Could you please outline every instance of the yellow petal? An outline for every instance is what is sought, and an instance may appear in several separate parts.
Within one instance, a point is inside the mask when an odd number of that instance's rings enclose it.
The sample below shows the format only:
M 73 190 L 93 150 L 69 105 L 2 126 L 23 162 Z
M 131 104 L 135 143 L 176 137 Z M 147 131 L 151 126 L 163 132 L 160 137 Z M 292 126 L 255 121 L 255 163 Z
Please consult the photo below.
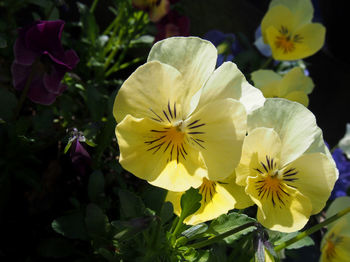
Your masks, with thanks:
M 200 151 L 203 157 L 205 163 L 208 169 L 208 179 L 215 181 L 221 180 L 227 177 L 233 173 L 234 169 L 238 163 L 241 155 L 241 148 L 246 132 L 246 112 L 244 106 L 238 101 L 231 99 L 224 99 L 215 101 L 204 106 L 194 113 L 190 118 L 186 120 L 188 126 L 186 131 L 189 136 L 189 141 L 193 147 Z M 194 126 L 189 124 L 199 118 L 203 124 L 198 129 Z
M 255 71 L 251 74 L 252 80 L 253 81 L 255 86 L 260 89 L 271 83 L 280 81 L 282 78 L 282 76 L 275 72 L 271 70 L 262 70 L 264 69 Z
M 288 100 L 297 102 L 307 107 L 309 103 L 309 99 L 305 92 L 301 91 L 294 91 L 289 93 L 282 98 L 284 98 L 288 99 Z
M 259 177 L 249 177 L 247 181 L 246 193 L 249 194 L 252 199 L 258 206 L 257 219 L 264 227 L 282 232 L 293 232 L 302 229 L 307 222 L 311 214 L 312 206 L 309 199 L 291 187 L 285 187 L 284 190 L 290 195 L 284 197 L 282 201 L 279 201 L 277 195 L 270 192 L 270 195 L 264 194 L 262 200 L 256 187 L 256 186 L 260 179 Z
M 188 146 L 186 149 L 187 153 L 186 158 L 174 159 L 173 157 L 169 162 L 169 152 L 173 153 L 173 149 L 167 148 L 166 143 L 162 140 L 159 132 L 153 132 L 164 129 L 164 125 L 148 118 L 140 119 L 127 115 L 122 122 L 117 125 L 116 131 L 120 152 L 120 163 L 124 168 L 136 176 L 147 181 L 156 186 L 175 191 L 185 191 L 191 187 L 198 187 L 201 183 L 201 178 L 207 174 L 205 167 L 199 155 L 198 151 L 192 149 Z
M 273 45 L 271 45 L 271 43 L 268 38 L 268 34 L 267 30 L 272 27 L 273 28 L 278 32 L 282 27 L 286 28 L 290 30 L 294 27 L 295 21 L 294 17 L 292 13 L 286 6 L 278 5 L 277 5 L 268 10 L 268 11 L 263 18 L 262 22 L 261 23 L 261 29 L 263 37 L 265 43 L 268 43 L 271 47 L 273 50 Z
M 284 93 L 287 94 L 294 91 L 301 91 L 305 93 L 306 94 L 310 94 L 314 88 L 314 84 L 311 78 L 305 75 L 303 71 L 300 67 L 295 67 L 287 73 L 283 78 L 281 82 L 281 84 L 284 88 Z
M 214 182 L 210 194 L 202 195 L 201 205 L 200 209 L 190 216 L 184 220 L 184 224 L 194 225 L 214 219 L 218 217 L 223 214 L 225 214 L 230 210 L 236 208 L 244 208 L 254 204 L 246 194 L 245 195 L 244 188 L 236 185 L 232 176 L 230 179 L 225 180 L 225 182 Z M 174 213 L 179 216 L 181 212 L 180 200 L 183 193 L 177 192 L 173 192 L 169 191 L 165 201 L 168 201 L 172 203 L 174 208 Z M 207 191 L 203 191 L 202 194 L 208 193 Z
M 188 107 L 184 109 L 189 115 L 191 110 L 189 101 L 198 90 L 203 87 L 205 83 L 213 72 L 215 68 L 217 56 L 217 50 L 214 45 L 208 41 L 195 37 L 171 37 L 156 43 L 151 50 L 148 57 L 148 61 L 152 61 L 156 60 L 172 66 L 182 73 L 186 90 L 189 100 L 183 103 Z
M 271 159 L 280 159 L 281 141 L 277 133 L 273 129 L 261 127 L 262 128 L 257 128 L 248 133 L 244 140 L 243 145 L 242 154 L 240 162 L 236 170 L 236 182 L 238 185 L 245 186 L 248 176 L 253 176 L 257 173 L 256 168 L 260 166 L 260 162 L 266 162 L 266 157 L 269 157 Z
M 296 30 L 295 33 L 303 37 L 302 42 L 300 45 L 296 46 L 296 50 L 299 54 L 298 57 L 303 58 L 310 56 L 314 54 L 321 49 L 325 41 L 325 36 L 326 30 L 324 26 L 318 23 L 310 23 Z
M 200 107 L 204 105 L 219 99 L 232 98 L 241 102 L 245 107 L 247 112 L 249 113 L 255 109 L 262 106 L 265 100 L 263 96 L 260 91 L 249 84 L 242 73 L 233 62 L 224 62 L 220 67 L 216 69 L 207 82 L 204 87 L 201 91 L 198 107 Z
M 250 115 L 248 117 L 248 133 L 254 129 L 254 128 L 261 127 L 273 128 L 276 133 L 278 133 L 282 143 L 281 152 L 281 158 L 280 160 L 282 165 L 294 160 L 306 151 L 315 140 L 318 132 L 315 116 L 305 107 L 301 104 L 280 98 L 267 98 L 264 106 L 256 110 Z
M 311 22 L 313 15 L 313 8 L 312 4 L 310 0 L 292 0 L 294 1 L 286 0 L 272 0 L 269 5 L 269 9 L 275 7 L 273 6 L 282 5 L 286 7 L 292 12 L 294 16 L 296 21 L 298 21 L 298 24 L 303 24 Z
M 325 155 L 320 153 L 316 153 L 312 154 L 306 154 L 302 156 L 289 164 L 295 169 L 297 173 L 295 176 L 296 180 L 292 183 L 297 189 L 300 192 L 309 199 L 312 205 L 312 214 L 319 213 L 324 207 L 329 197 L 332 190 L 337 179 L 337 173 L 336 169 L 333 165 Z
M 179 107 L 182 103 L 184 98 L 188 95 L 188 90 L 183 85 L 181 73 L 171 66 L 155 61 L 144 64 L 139 67 L 124 83 L 120 89 L 115 99 L 113 111 L 114 116 L 117 122 L 121 122 L 124 117 L 129 114 L 137 118 L 147 117 L 151 119 L 165 119 L 162 111 L 167 108 L 168 103 L 171 102 L 171 107 L 176 103 L 179 111 Z

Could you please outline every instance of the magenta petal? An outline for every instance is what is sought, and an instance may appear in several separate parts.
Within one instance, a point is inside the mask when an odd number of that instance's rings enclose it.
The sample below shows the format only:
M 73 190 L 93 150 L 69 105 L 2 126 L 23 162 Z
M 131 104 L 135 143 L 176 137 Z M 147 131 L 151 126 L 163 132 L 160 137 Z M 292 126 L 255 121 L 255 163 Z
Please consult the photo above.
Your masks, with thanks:
M 23 65 L 16 62 L 13 62 L 12 66 L 11 67 L 12 76 L 14 88 L 17 90 L 22 90 L 24 87 L 28 77 L 29 76 L 32 69 L 32 67 L 30 66 Z
M 64 28 L 64 22 L 61 20 L 57 20 L 55 21 L 40 21 L 35 25 L 28 29 L 25 39 L 26 46 L 30 49 L 41 54 L 46 51 L 59 59 L 64 59 L 64 51 L 60 41 L 63 28 Z
M 14 49 L 15 61 L 18 63 L 25 65 L 31 65 L 36 59 L 39 55 L 39 54 L 29 49 L 25 46 L 25 44 L 23 32 L 21 33 L 20 31 L 20 34 L 16 41 L 14 45 Z
M 30 100 L 36 103 L 42 104 L 44 105 L 48 105 L 52 104 L 55 100 L 57 96 L 57 94 L 52 93 L 48 91 L 45 87 L 43 82 L 41 78 L 34 78 L 32 82 L 29 90 L 27 95 Z
M 53 68 L 50 74 L 45 74 L 43 78 L 43 82 L 46 89 L 51 93 L 57 94 L 57 95 L 61 93 L 59 90 L 60 86 L 60 83 L 64 76 L 65 72 L 66 71 L 58 70 L 57 70 Z
M 67 50 L 65 53 L 65 57 L 64 61 L 65 61 L 67 66 L 68 66 L 70 70 L 74 68 L 78 64 L 80 60 L 78 56 L 74 50 Z

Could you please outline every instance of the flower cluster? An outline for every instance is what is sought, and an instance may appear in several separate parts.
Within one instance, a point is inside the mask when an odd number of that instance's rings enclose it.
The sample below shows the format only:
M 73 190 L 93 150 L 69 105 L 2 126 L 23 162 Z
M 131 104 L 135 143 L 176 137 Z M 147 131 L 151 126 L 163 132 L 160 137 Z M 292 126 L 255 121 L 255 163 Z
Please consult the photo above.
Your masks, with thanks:
M 251 86 L 232 62 L 226 62 L 214 71 L 216 59 L 216 50 L 212 44 L 198 38 L 169 38 L 153 46 L 148 58 L 148 62 L 136 70 L 122 86 L 114 102 L 114 115 L 118 123 L 116 130 L 120 151 L 120 162 L 125 169 L 156 186 L 169 190 L 167 200 L 172 202 L 176 214 L 181 215 L 180 201 L 182 193 L 191 187 L 197 188 L 202 196 L 201 207 L 197 212 L 186 218 L 185 223 L 196 224 L 215 218 L 235 208 L 245 208 L 256 203 L 258 207 L 257 220 L 267 228 L 287 232 L 299 230 L 305 225 L 311 215 L 320 212 L 326 204 L 338 175 L 333 159 L 323 141 L 321 130 L 317 127 L 314 115 L 302 105 L 284 99 L 270 98 L 264 104 L 264 99 L 259 90 Z M 315 186 L 314 178 L 320 182 Z

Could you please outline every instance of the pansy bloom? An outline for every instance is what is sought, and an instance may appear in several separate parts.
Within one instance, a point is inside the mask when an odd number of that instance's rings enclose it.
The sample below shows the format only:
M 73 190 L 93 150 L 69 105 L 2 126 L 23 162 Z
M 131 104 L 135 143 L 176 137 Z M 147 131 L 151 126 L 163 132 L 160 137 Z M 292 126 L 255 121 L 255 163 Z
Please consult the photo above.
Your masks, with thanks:
M 272 0 L 270 4 L 267 12 L 263 18 L 261 25 L 261 29 L 264 42 L 270 45 L 273 58 L 276 60 L 295 60 L 304 58 L 312 55 L 322 48 L 325 38 L 325 28 L 320 24 L 311 22 L 313 15 L 313 7 L 310 0 L 296 0 L 292 1 L 284 0 Z
M 252 73 L 252 81 L 254 82 L 254 86 L 260 89 L 266 98 L 271 98 L 275 97 L 284 98 L 289 100 L 298 102 L 304 105 L 304 106 L 308 106 L 309 102 L 308 95 L 313 91 L 314 84 L 311 78 L 307 76 L 305 76 L 303 70 L 299 67 L 295 67 L 284 75 L 283 76 L 271 70 L 259 70 Z
M 257 218 L 260 223 L 267 228 L 283 232 L 292 232 L 301 229 L 307 222 L 311 215 L 319 213 L 324 207 L 338 177 L 338 172 L 334 162 L 323 140 L 322 131 L 317 127 L 314 115 L 306 108 L 298 103 L 279 98 L 268 98 L 263 107 L 254 111 L 248 118 L 248 134 L 244 140 L 240 164 L 236 169 L 236 180 L 237 184 L 245 187 L 245 191 L 258 207 Z
M 139 67 L 124 83 L 119 91 L 115 100 L 113 112 L 117 122 L 116 133 L 120 151 L 120 162 L 123 167 L 138 177 L 146 180 L 152 184 L 173 191 L 185 191 L 191 187 L 198 188 L 202 183 L 202 177 L 212 180 L 224 179 L 232 173 L 240 158 L 242 142 L 246 132 L 246 114 L 263 103 L 264 99 L 260 91 L 249 84 L 241 73 L 233 63 L 228 63 L 214 71 L 215 67 L 217 54 L 216 49 L 210 42 L 194 37 L 172 37 L 156 43 L 151 49 L 147 63 Z
M 13 77 L 13 82 L 15 89 L 22 90 L 29 84 L 27 97 L 34 102 L 47 105 L 52 104 L 55 100 L 67 87 L 60 83 L 65 73 L 73 69 L 80 60 L 74 50 L 64 51 L 61 42 L 61 37 L 64 25 L 64 21 L 58 20 L 56 21 L 35 21 L 32 25 L 19 29 L 19 35 L 14 46 L 14 51 L 15 59 L 12 65 L 11 69 Z
M 163 18 L 169 11 L 170 5 L 169 0 L 132 0 L 132 4 L 137 8 L 145 11 L 148 12 L 150 20 L 153 22 L 156 22 Z
M 349 247 L 350 247 L 350 213 L 344 216 L 332 223 L 328 225 L 328 231 L 324 236 L 321 243 L 321 253 L 320 262 L 345 262 L 349 261 L 350 253 Z M 340 197 L 333 201 L 327 211 L 326 216 L 328 218 L 334 215 L 338 212 L 346 208 L 350 207 L 350 197 Z

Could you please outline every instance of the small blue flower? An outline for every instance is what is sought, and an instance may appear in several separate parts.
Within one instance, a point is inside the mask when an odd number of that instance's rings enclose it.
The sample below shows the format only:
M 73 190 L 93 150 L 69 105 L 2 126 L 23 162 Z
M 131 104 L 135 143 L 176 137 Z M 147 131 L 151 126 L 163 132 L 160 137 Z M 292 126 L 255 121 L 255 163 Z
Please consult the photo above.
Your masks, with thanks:
M 228 61 L 232 61 L 237 54 L 242 50 L 237 39 L 235 35 L 231 33 L 226 34 L 220 31 L 216 30 L 211 30 L 204 35 L 204 39 L 211 41 L 217 48 L 218 52 L 217 67 L 219 67 L 223 62 Z
M 335 185 L 331 195 L 330 199 L 334 199 L 341 196 L 345 196 L 347 195 L 347 191 L 350 186 L 350 162 L 346 157 L 343 152 L 340 148 L 337 148 L 333 151 L 332 155 L 337 167 L 339 171 L 339 177 Z

